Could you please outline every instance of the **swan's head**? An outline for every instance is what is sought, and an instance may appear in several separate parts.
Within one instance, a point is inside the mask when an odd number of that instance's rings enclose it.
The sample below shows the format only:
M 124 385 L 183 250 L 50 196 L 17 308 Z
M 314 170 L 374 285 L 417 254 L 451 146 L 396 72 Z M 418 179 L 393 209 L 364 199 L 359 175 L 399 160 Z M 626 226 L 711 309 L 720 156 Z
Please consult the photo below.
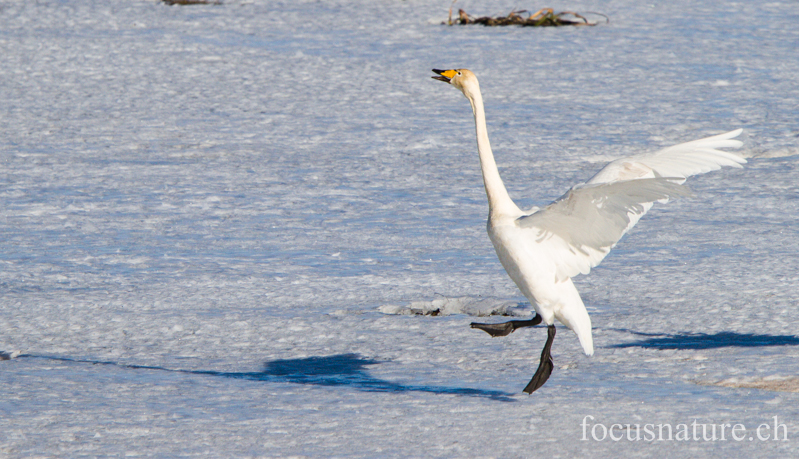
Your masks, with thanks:
M 467 69 L 455 69 L 445 70 L 433 69 L 434 72 L 439 75 L 431 78 L 451 84 L 463 92 L 465 96 L 471 100 L 475 99 L 475 96 L 480 94 L 479 83 L 474 73 Z

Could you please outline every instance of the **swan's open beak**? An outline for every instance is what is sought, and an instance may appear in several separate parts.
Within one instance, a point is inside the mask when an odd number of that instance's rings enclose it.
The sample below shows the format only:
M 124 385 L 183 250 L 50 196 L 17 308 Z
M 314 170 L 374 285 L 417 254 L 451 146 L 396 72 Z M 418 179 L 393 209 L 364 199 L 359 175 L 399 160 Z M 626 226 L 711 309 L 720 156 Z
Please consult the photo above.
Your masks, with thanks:
M 435 76 L 430 78 L 449 83 L 451 82 L 451 78 L 457 74 L 456 70 L 445 70 L 434 69 L 431 70 L 441 76 Z

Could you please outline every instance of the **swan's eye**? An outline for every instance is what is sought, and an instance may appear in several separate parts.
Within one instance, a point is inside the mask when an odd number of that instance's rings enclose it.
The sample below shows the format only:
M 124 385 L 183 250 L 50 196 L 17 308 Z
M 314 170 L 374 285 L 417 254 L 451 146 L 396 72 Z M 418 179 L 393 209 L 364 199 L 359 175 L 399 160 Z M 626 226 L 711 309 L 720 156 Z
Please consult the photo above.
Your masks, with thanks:
M 458 76 L 462 76 L 462 74 L 459 70 L 457 73 Z

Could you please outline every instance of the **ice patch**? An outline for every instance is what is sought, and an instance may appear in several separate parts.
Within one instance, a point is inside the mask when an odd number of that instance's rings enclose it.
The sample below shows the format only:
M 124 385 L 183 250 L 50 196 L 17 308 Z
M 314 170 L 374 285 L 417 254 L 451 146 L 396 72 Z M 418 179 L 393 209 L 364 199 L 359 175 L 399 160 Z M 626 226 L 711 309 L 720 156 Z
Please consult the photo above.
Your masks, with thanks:
M 531 305 L 511 300 L 494 298 L 459 297 L 461 298 L 442 298 L 429 301 L 415 301 L 407 305 L 382 305 L 377 309 L 384 314 L 413 315 L 428 315 L 432 316 L 460 314 L 482 317 L 496 315 L 520 317 L 533 315 Z
M 794 156 L 799 156 L 799 148 L 787 148 L 783 149 L 779 149 L 771 151 L 761 152 L 763 153 L 753 155 L 754 157 L 761 158 L 778 158 Z
M 719 381 L 711 382 L 697 382 L 701 385 L 712 385 L 731 388 L 739 388 L 758 389 L 782 392 L 799 392 L 799 377 L 791 376 L 790 377 L 773 375 L 762 378 L 730 378 Z
M 13 350 L 15 351 L 5 352 L 0 352 L 0 360 L 9 360 L 13 359 L 17 357 L 21 354 L 21 350 Z

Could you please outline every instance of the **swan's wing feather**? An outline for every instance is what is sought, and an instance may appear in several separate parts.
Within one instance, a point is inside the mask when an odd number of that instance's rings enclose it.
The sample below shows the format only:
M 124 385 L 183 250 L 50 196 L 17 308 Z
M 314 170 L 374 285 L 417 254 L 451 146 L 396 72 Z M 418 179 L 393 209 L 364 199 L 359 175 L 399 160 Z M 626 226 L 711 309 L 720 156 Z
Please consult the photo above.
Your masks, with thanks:
M 530 235 L 556 266 L 556 280 L 563 280 L 581 273 L 586 274 L 603 259 L 620 238 L 646 213 L 655 201 L 666 200 L 673 197 L 688 195 L 690 191 L 676 182 L 680 179 L 663 177 L 645 179 L 618 181 L 610 183 L 591 184 L 575 187 L 559 199 L 540 211 L 517 219 L 518 226 L 532 230 Z
M 743 131 L 739 129 L 722 134 L 669 147 L 656 152 L 628 157 L 611 162 L 585 184 L 574 188 L 565 195 L 544 209 L 516 220 L 520 227 L 532 229 L 531 235 L 539 247 L 556 266 L 556 279 L 561 280 L 581 273 L 586 274 L 601 261 L 618 241 L 651 207 L 655 201 L 665 201 L 673 197 L 690 194 L 688 189 L 680 186 L 687 177 L 719 169 L 724 166 L 740 167 L 746 160 L 738 155 L 718 149 L 739 147 L 743 144 L 735 138 Z
M 678 177 L 684 179 L 691 176 L 717 170 L 724 166 L 740 167 L 747 161 L 738 155 L 718 149 L 721 148 L 739 148 L 743 143 L 733 139 L 741 133 L 743 129 L 737 129 L 726 133 L 672 146 L 653 153 L 643 154 L 619 159 L 612 162 L 607 165 L 586 183 L 591 184 L 610 183 L 618 181 L 658 177 Z

